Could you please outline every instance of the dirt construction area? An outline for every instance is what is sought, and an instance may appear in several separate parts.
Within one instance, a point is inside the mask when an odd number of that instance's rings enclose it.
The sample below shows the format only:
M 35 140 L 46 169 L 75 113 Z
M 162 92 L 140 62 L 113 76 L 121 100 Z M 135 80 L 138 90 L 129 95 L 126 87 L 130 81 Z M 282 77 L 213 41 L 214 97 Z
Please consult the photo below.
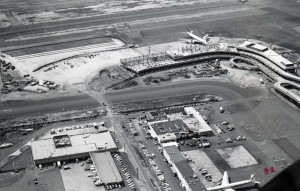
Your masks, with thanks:
M 222 149 L 218 149 L 217 151 L 222 157 L 230 166 L 232 168 L 236 168 L 254 165 L 257 164 L 258 164 L 255 158 L 242 146 L 238 146 L 234 147 L 230 147 Z

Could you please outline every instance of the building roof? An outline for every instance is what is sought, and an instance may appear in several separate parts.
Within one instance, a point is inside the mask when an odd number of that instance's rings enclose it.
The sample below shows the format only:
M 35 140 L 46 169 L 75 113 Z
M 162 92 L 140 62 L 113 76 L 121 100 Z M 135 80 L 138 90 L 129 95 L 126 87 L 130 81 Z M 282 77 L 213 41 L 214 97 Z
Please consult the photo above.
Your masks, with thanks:
M 268 50 L 268 48 L 260 44 L 253 44 L 251 45 L 250 46 L 250 47 L 258 51 L 263 52 L 267 50 Z
M 164 149 L 170 157 L 173 162 L 176 163 L 182 161 L 186 161 L 186 159 L 178 149 L 175 145 L 171 145 L 173 146 L 164 147 Z
M 188 118 L 184 120 L 184 121 L 191 131 L 198 132 L 211 132 L 212 130 L 211 128 L 197 111 L 192 107 L 185 107 L 184 109 L 187 114 L 193 116 L 190 118 Z
M 276 52 L 268 48 L 263 45 L 253 43 L 249 41 L 245 41 L 244 43 L 238 46 L 238 47 L 242 48 L 246 48 L 251 49 L 258 52 L 262 55 L 266 57 L 273 62 L 277 64 L 281 64 L 285 66 L 295 65 L 293 63 L 282 56 Z M 263 51 L 259 50 L 262 49 Z
M 160 135 L 168 133 L 172 133 L 179 132 L 188 131 L 188 126 L 181 120 L 175 120 L 173 121 L 168 121 L 160 123 L 156 123 L 151 125 L 152 129 L 154 130 L 157 135 Z
M 73 135 L 69 136 L 70 142 L 71 142 L 71 146 L 56 148 L 53 138 L 44 139 L 32 141 L 32 149 L 33 159 L 36 160 L 66 156 L 94 151 L 103 150 L 113 149 L 117 147 L 109 131 L 106 132 L 89 134 L 81 134 Z
M 86 124 L 69 126 L 56 129 L 54 129 L 55 133 L 53 134 L 50 133 L 50 131 L 39 139 L 44 139 L 53 138 L 54 136 L 67 135 L 71 136 L 72 135 L 84 134 L 91 133 L 96 133 L 108 131 L 106 127 L 101 126 L 101 124 L 97 123 L 89 123 L 91 124 Z M 97 128 L 94 127 L 97 126 Z
M 203 185 L 199 179 L 198 177 L 194 178 L 195 173 L 187 161 L 187 160 L 183 155 L 178 149 L 176 146 L 170 146 L 168 147 L 164 147 L 165 150 L 170 157 L 171 161 L 176 165 L 176 167 L 189 185 L 192 191 L 193 190 L 199 190 Z
M 94 163 L 97 170 L 99 176 L 101 180 L 104 184 L 115 183 L 122 182 L 122 178 L 110 153 L 111 152 L 92 152 L 91 155 L 91 157 Z
M 165 133 L 167 134 L 159 135 L 157 137 L 162 144 L 162 142 L 175 141 L 177 137 L 176 136 L 174 133 Z

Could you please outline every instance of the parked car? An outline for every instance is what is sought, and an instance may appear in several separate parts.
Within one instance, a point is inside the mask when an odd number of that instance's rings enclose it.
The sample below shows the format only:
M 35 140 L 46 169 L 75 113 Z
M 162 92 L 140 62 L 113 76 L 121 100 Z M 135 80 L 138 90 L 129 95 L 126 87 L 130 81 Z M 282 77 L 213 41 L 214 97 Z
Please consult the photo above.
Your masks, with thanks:
M 64 166 L 63 169 L 66 170 L 71 169 L 71 167 L 69 166 Z

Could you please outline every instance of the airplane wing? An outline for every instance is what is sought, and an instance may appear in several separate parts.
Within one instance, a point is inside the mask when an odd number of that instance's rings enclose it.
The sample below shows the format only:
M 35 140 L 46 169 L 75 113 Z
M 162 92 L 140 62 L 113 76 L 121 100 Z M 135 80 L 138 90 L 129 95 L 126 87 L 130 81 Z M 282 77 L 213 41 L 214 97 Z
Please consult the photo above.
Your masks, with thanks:
M 227 171 L 225 171 L 223 175 L 221 186 L 226 186 L 230 184 L 229 181 L 229 179 Z M 235 190 L 231 188 L 228 188 L 224 189 L 224 191 L 235 191 Z
M 222 181 L 221 185 L 224 186 L 228 185 L 229 183 L 229 179 L 227 171 L 225 171 L 223 175 Z

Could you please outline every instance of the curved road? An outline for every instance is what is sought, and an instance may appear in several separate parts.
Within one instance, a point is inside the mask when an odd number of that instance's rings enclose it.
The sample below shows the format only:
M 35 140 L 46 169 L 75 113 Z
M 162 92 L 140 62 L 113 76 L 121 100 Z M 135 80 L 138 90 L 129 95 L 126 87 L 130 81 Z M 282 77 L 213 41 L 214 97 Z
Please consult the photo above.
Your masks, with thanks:
M 225 82 L 210 80 L 212 81 L 195 81 L 190 80 L 186 81 L 175 82 L 156 86 L 149 86 L 147 87 L 128 90 L 123 90 L 110 92 L 103 95 L 104 99 L 113 105 L 118 104 L 139 101 L 144 101 L 162 98 L 179 96 L 192 94 L 201 93 L 215 94 L 222 97 L 227 100 L 240 99 L 246 98 L 245 99 L 257 96 L 263 96 L 263 91 L 253 88 L 242 88 L 230 82 Z

